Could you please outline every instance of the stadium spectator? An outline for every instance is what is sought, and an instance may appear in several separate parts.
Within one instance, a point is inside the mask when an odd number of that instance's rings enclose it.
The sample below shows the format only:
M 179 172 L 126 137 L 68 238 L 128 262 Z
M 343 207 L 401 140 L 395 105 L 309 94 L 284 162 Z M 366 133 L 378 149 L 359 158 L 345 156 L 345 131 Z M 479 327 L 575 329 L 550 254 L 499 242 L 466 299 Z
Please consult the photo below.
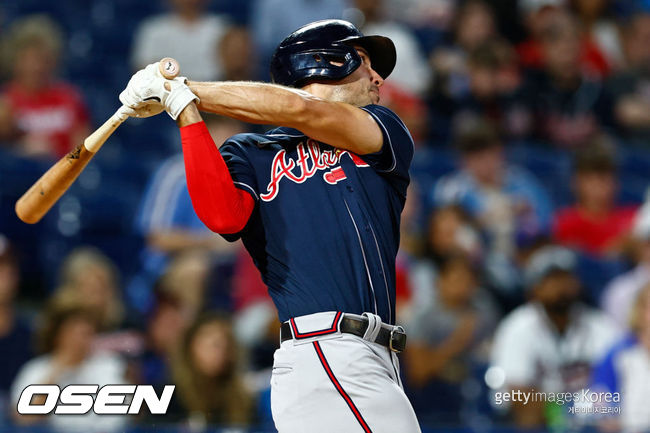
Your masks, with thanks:
M 208 278 L 213 265 L 213 261 L 210 255 L 207 251 L 199 249 L 189 249 L 175 255 L 169 264 L 159 281 L 159 287 L 163 292 L 167 293 L 180 302 L 180 306 L 183 314 L 190 318 L 194 318 L 204 307 L 208 293 L 207 292 Z
M 649 47 L 650 39 L 650 13 L 641 9 L 632 14 L 628 19 L 620 22 L 622 41 L 622 53 L 624 57 L 624 67 L 633 71 L 635 68 L 647 66 L 650 61 L 650 51 Z
M 501 139 L 492 125 L 481 118 L 465 122 L 458 131 L 455 144 L 461 155 L 461 170 L 443 177 L 436 183 L 433 193 L 434 202 L 439 205 L 458 204 L 475 220 L 488 237 L 487 254 L 497 254 L 503 257 L 512 257 L 515 251 L 517 236 L 522 233 L 542 233 L 550 227 L 552 207 L 547 192 L 531 174 L 521 168 L 507 163 Z
M 574 19 L 566 13 L 557 12 L 556 16 L 540 35 L 540 47 L 543 53 L 542 69 L 529 71 L 521 96 L 531 111 L 537 128 L 536 134 L 538 139 L 550 145 L 572 148 L 583 146 L 599 129 L 596 115 L 602 112 L 603 95 L 601 83 L 583 71 L 580 61 L 580 36 Z
M 13 380 L 20 367 L 32 356 L 32 335 L 31 324 L 16 310 L 15 299 L 19 286 L 20 278 L 17 260 L 14 254 L 13 249 L 5 235 L 0 235 L 0 351 L 3 355 L 0 359 L 0 411 L 5 411 L 7 406 L 10 387 Z
M 602 431 L 648 431 L 650 427 L 650 414 L 647 403 L 650 396 L 650 366 L 648 362 L 650 355 L 650 285 L 646 284 L 637 294 L 630 312 L 630 324 L 633 334 L 623 339 L 610 350 L 606 357 L 594 368 L 593 381 L 593 390 L 599 392 L 619 393 L 619 399 L 615 402 L 599 401 L 596 406 L 611 406 L 618 408 L 619 412 L 612 411 L 608 416 L 600 417 L 599 422 Z
M 61 158 L 89 134 L 89 114 L 80 94 L 75 87 L 58 79 L 56 73 L 64 42 L 63 36 L 57 24 L 45 16 L 35 15 L 25 17 L 13 22 L 7 32 L 5 44 L 7 48 L 4 63 L 9 70 L 10 78 L 3 88 L 0 97 L 0 140 L 12 144 L 11 150 L 25 156 L 39 158 Z
M 252 423 L 255 417 L 253 398 L 244 385 L 239 369 L 242 367 L 240 362 L 237 343 L 233 335 L 230 320 L 224 316 L 213 314 L 205 314 L 197 319 L 188 329 L 183 337 L 179 353 L 172 365 L 173 375 L 178 397 L 188 423 L 199 431 L 208 424 L 219 423 L 223 425 L 247 425 Z
M 471 0 L 464 3 L 462 7 L 457 11 L 451 37 L 454 38 L 449 45 L 443 46 L 433 51 L 430 61 L 435 73 L 436 81 L 443 79 L 450 80 L 446 89 L 453 96 L 455 89 L 462 90 L 458 86 L 457 79 L 462 77 L 465 71 L 465 59 L 468 53 L 475 49 L 481 44 L 497 36 L 496 27 L 492 11 L 486 2 L 479 0 Z
M 136 219 L 136 231 L 145 238 L 146 244 L 140 255 L 141 268 L 138 274 L 132 278 L 127 286 L 126 293 L 129 305 L 136 311 L 146 312 L 153 306 L 152 287 L 165 271 L 173 255 L 188 250 L 198 249 L 226 255 L 232 254 L 236 248 L 206 228 L 195 214 L 187 188 L 182 154 L 176 154 L 165 160 L 152 176 L 140 204 Z M 214 141 L 220 145 L 231 136 L 244 131 L 243 126 L 240 122 L 214 116 L 205 120 Z
M 423 251 L 424 257 L 437 264 L 447 257 L 460 254 L 468 256 L 476 260 L 480 258 L 481 250 L 481 245 L 479 236 L 475 229 L 474 224 L 463 208 L 454 204 L 452 204 L 435 209 L 430 215 L 426 239 L 426 244 Z
M 385 3 L 386 9 L 386 13 L 390 16 L 401 22 L 407 23 L 411 27 L 417 29 L 419 32 L 423 30 L 438 34 L 441 32 L 446 31 L 452 26 L 455 15 L 457 4 L 456 0 L 390 0 Z M 427 45 L 432 42 L 436 43 L 437 39 L 430 41 L 424 41 Z M 431 33 L 423 35 L 426 37 L 431 35 Z
M 603 113 L 604 121 L 613 124 L 617 133 L 630 144 L 645 147 L 650 139 L 650 96 L 648 90 L 650 86 L 650 13 L 641 13 L 632 17 L 623 32 L 627 56 L 627 64 L 625 68 L 615 75 L 606 83 L 605 92 L 607 111 Z
M 606 61 L 609 70 L 615 69 L 623 64 L 623 58 L 618 26 L 616 25 L 608 14 L 611 10 L 611 0 L 570 0 L 569 5 L 576 15 L 585 39 L 585 43 L 592 45 L 602 54 Z
M 435 287 L 438 276 L 438 268 L 445 262 L 448 257 L 459 256 L 466 256 L 478 263 L 480 262 L 482 245 L 477 231 L 464 210 L 456 205 L 448 205 L 436 209 L 429 214 L 426 228 L 421 241 L 422 245 L 418 247 L 408 269 L 408 281 L 410 292 L 410 307 L 404 312 L 410 317 L 413 309 L 417 309 L 420 305 L 429 305 L 432 301 L 434 294 L 431 287 Z
M 622 253 L 627 243 L 636 212 L 636 206 L 622 206 L 616 204 L 617 186 L 617 168 L 613 149 L 604 138 L 592 140 L 591 144 L 576 154 L 574 165 L 574 175 L 573 184 L 576 201 L 573 206 L 559 210 L 555 217 L 554 226 L 554 239 L 559 243 L 596 257 L 614 257 Z
M 221 71 L 220 80 L 243 81 L 250 81 L 254 79 L 256 74 L 255 63 L 250 60 L 256 58 L 255 50 L 251 35 L 246 27 L 238 26 L 233 26 L 227 30 L 218 43 L 218 60 L 221 67 Z M 221 119 L 222 123 L 234 122 L 228 118 L 229 120 Z
M 63 261 L 58 286 L 52 296 L 52 302 L 64 304 L 78 302 L 94 313 L 97 321 L 98 330 L 102 331 L 115 330 L 124 324 L 125 312 L 121 297 L 121 291 L 119 285 L 119 272 L 114 263 L 98 249 L 91 247 L 79 247 L 71 252 Z
M 253 34 L 255 43 L 260 55 L 259 65 L 264 74 L 263 79 L 268 79 L 268 66 L 272 54 L 278 44 L 289 34 L 309 22 L 326 19 L 341 19 L 348 4 L 349 0 L 255 0 L 251 9 L 250 27 Z
M 145 348 L 138 360 L 138 371 L 139 383 L 151 384 L 160 392 L 165 385 L 170 383 L 172 375 L 170 369 L 171 361 L 185 331 L 194 318 L 187 315 L 183 308 L 182 303 L 171 294 L 157 287 L 154 307 L 147 320 L 145 332 Z
M 478 365 L 486 363 L 487 357 L 484 344 L 491 335 L 497 319 L 497 314 L 494 305 L 478 287 L 478 278 L 474 266 L 465 255 L 450 255 L 441 261 L 435 286 L 429 288 L 431 292 L 430 302 L 424 302 L 415 306 L 411 318 L 405 323 L 409 336 L 409 346 L 406 352 L 406 369 L 409 381 L 409 395 L 421 420 L 432 416 L 440 422 L 458 422 L 463 402 L 462 387 L 465 380 L 470 377 Z
M 27 386 L 33 384 L 55 384 L 62 387 L 72 384 L 96 384 L 100 386 L 111 384 L 125 384 L 125 363 L 120 359 L 108 353 L 93 352 L 92 347 L 98 324 L 95 313 L 77 304 L 50 304 L 45 314 L 40 333 L 40 344 L 43 354 L 27 362 L 21 369 L 14 380 L 11 390 L 12 405 L 15 408 L 22 391 Z M 37 415 L 20 415 L 15 411 L 15 419 L 18 424 L 25 425 L 44 423 L 55 431 L 68 432 L 122 432 L 129 419 L 123 416 L 97 415 L 91 411 L 84 415 L 50 415 L 45 417 Z M 33 404 L 43 404 L 45 395 L 37 396 Z
M 636 214 L 632 231 L 632 248 L 636 261 L 636 267 L 623 274 L 616 277 L 606 287 L 601 300 L 602 309 L 608 313 L 622 328 L 627 328 L 629 324 L 629 316 L 638 293 L 642 287 L 650 282 L 650 202 L 646 201 Z
M 383 0 L 354 0 L 353 4 L 361 13 L 363 18 L 359 24 L 363 33 L 367 35 L 374 35 L 379 34 L 390 38 L 394 43 L 400 59 L 395 66 L 388 81 L 392 83 L 414 95 L 422 95 L 429 84 L 431 74 L 424 54 L 418 42 L 410 28 L 390 18 L 385 12 Z
M 532 120 L 529 112 L 517 95 L 521 82 L 521 78 L 518 68 L 516 55 L 512 47 L 505 40 L 491 39 L 480 44 L 468 53 L 467 60 L 467 75 L 469 82 L 469 91 L 439 110 L 450 110 L 453 116 L 451 120 L 451 126 L 461 124 L 469 117 L 485 117 L 497 126 L 501 135 L 509 139 L 515 139 L 525 137 L 531 132 Z
M 132 67 L 137 70 L 164 57 L 174 57 L 182 66 L 182 74 L 199 81 L 215 80 L 222 75 L 221 64 L 217 55 L 217 45 L 229 26 L 228 20 L 222 16 L 206 12 L 207 0 L 169 0 L 171 11 L 167 13 L 148 18 L 141 22 L 135 34 L 131 58 Z
M 492 11 L 486 2 L 473 0 L 464 3 L 456 13 L 453 28 L 450 36 L 452 40 L 448 43 L 434 48 L 429 59 L 434 78 L 429 90 L 428 101 L 434 116 L 433 123 L 437 126 L 431 129 L 432 137 L 444 141 L 449 139 L 450 121 L 457 108 L 458 103 L 467 98 L 471 91 L 469 72 L 467 61 L 468 55 L 481 45 L 497 37 L 496 24 Z
M 582 71 L 597 77 L 604 77 L 609 73 L 610 67 L 605 56 L 589 36 L 584 37 L 581 33 L 574 18 L 565 7 L 567 2 L 563 0 L 521 0 L 519 4 L 523 22 L 528 32 L 528 39 L 518 44 L 517 49 L 522 66 L 534 69 L 542 68 L 548 61 L 549 50 L 545 47 L 548 31 L 554 32 L 553 27 L 569 25 L 575 34 L 573 44 L 575 62 Z
M 549 393 L 576 392 L 588 385 L 591 365 L 600 359 L 620 335 L 615 323 L 606 314 L 579 303 L 580 283 L 574 273 L 577 258 L 573 253 L 561 247 L 547 246 L 534 253 L 525 269 L 525 280 L 529 298 L 528 302 L 515 309 L 501 321 L 494 336 L 491 358 L 491 366 L 486 377 L 495 377 L 494 381 L 488 380 L 490 386 L 504 391 L 519 390 L 523 392 L 532 390 Z M 533 402 L 513 402 L 511 409 L 512 420 L 520 427 L 540 426 L 549 420 L 545 418 L 545 402 L 538 400 Z

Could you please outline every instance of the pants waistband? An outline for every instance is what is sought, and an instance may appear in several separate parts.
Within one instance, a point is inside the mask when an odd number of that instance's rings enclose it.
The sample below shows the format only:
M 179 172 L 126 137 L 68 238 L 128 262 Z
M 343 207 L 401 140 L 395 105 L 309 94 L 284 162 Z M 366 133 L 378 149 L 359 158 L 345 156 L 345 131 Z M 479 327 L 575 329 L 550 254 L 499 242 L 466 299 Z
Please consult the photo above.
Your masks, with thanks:
M 331 325 L 321 329 L 303 329 L 303 332 L 299 331 L 302 327 L 300 322 L 304 322 L 314 318 L 315 315 L 297 317 L 285 322 L 281 325 L 280 336 L 281 343 L 291 339 L 298 340 L 323 336 L 333 334 L 338 332 L 351 334 L 386 347 L 392 351 L 398 353 L 403 351 L 406 345 L 406 334 L 401 326 L 396 326 L 383 323 L 375 323 L 373 326 L 379 329 L 368 329 L 371 325 L 371 319 L 364 315 L 357 315 L 348 313 L 336 312 L 333 316 L 329 314 L 331 318 Z M 324 323 L 322 318 L 318 316 L 319 322 Z M 329 313 L 317 313 L 325 315 Z

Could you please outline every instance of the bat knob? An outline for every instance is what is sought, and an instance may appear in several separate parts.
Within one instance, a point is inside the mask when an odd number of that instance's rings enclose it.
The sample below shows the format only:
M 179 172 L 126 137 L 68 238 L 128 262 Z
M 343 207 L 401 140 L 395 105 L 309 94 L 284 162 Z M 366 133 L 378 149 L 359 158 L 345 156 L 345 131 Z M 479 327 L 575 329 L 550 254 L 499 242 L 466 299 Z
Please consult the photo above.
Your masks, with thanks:
M 159 69 L 162 76 L 167 79 L 172 79 L 179 75 L 180 71 L 180 65 L 175 59 L 168 57 L 159 60 Z

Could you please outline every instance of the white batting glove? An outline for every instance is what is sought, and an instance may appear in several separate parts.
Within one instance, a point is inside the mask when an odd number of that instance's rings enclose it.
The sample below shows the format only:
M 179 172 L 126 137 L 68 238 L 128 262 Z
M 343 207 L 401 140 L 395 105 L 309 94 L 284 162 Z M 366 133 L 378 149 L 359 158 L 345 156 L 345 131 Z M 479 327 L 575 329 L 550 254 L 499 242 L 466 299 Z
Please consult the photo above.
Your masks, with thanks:
M 119 98 L 123 105 L 131 109 L 128 115 L 134 117 L 149 117 L 158 114 L 164 110 L 164 106 L 162 101 L 168 93 L 164 87 L 164 80 L 159 73 L 157 75 L 158 68 L 157 64 L 150 64 L 145 68 L 135 73 L 132 77 L 124 90 L 120 93 Z
M 166 80 L 166 83 L 169 83 L 171 89 L 164 101 L 165 109 L 174 121 L 187 105 L 194 101 L 199 102 L 199 98 L 193 93 L 186 83 L 186 77 L 177 77 L 172 80 Z
M 126 88 L 120 95 L 120 101 L 126 106 L 133 109 L 136 117 L 148 117 L 160 113 L 164 108 L 174 120 L 191 101 L 198 100 L 185 83 L 186 77 L 177 77 L 173 80 L 168 80 L 162 77 L 158 67 L 158 63 L 154 63 L 139 71 L 132 77 Z

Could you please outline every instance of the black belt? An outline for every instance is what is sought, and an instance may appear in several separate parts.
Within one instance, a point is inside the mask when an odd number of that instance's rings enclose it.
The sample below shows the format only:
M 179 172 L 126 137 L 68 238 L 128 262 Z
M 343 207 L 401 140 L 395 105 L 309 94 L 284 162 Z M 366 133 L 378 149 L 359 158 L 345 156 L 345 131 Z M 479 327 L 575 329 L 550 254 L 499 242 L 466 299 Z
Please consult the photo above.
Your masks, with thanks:
M 398 353 L 402 352 L 406 345 L 406 335 L 402 327 L 382 324 L 377 336 L 374 342 L 388 348 L 392 351 Z M 363 337 L 368 327 L 368 319 L 364 317 L 355 318 L 357 317 L 344 316 L 340 324 L 340 332 L 347 333 L 355 335 L 359 337 Z M 291 331 L 291 323 L 288 321 L 281 324 L 280 338 L 282 342 L 292 339 L 293 335 Z

